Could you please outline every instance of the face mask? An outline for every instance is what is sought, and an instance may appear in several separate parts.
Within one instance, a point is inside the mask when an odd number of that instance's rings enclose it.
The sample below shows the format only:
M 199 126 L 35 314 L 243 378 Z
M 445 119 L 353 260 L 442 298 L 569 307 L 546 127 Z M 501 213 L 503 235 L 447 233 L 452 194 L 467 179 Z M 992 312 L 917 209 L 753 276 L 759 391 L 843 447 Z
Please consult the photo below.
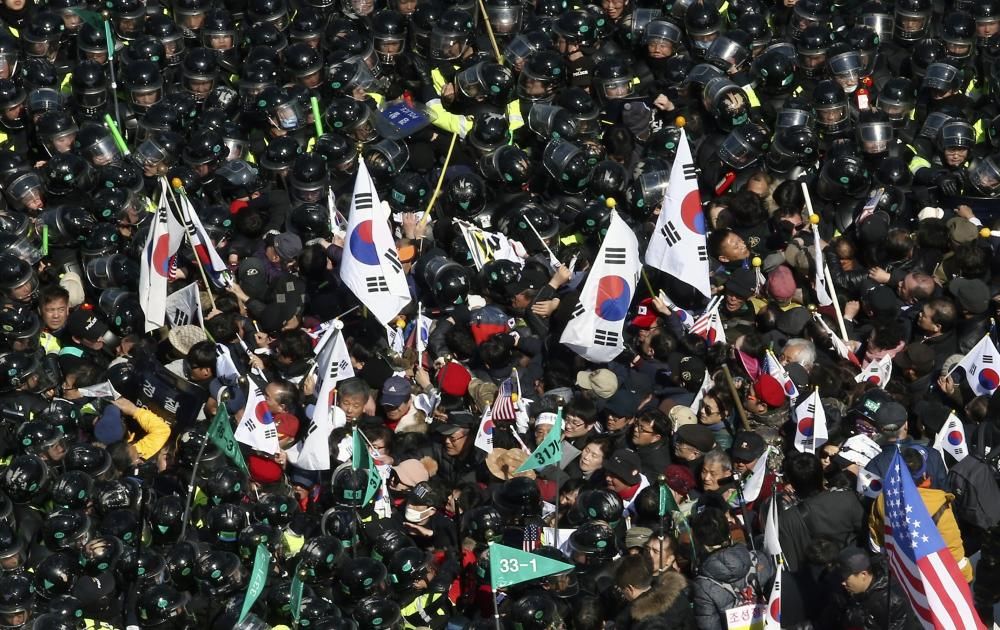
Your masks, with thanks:
M 416 509 L 411 506 L 407 506 L 405 510 L 405 520 L 412 523 L 417 523 L 429 517 L 433 512 L 434 508 L 428 508 L 422 511 Z

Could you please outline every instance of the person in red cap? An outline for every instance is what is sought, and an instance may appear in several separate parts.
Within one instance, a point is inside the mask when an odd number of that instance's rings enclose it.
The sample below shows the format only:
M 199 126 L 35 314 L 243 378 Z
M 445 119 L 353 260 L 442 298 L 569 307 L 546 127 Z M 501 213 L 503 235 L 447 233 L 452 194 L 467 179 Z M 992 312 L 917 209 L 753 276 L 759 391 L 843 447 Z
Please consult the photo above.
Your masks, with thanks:
M 746 392 L 743 403 L 749 417 L 752 426 L 764 425 L 778 429 L 788 420 L 789 415 L 788 402 L 786 393 L 779 381 L 769 374 L 763 373 Z

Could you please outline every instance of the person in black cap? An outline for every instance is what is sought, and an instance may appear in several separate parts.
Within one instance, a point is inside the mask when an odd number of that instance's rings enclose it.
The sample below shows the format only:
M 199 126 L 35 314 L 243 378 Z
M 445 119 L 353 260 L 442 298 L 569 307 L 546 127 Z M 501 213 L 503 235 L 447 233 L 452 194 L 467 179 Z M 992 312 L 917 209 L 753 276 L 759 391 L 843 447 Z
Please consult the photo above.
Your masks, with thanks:
M 889 401 L 881 404 L 874 415 L 874 422 L 880 433 L 875 439 L 882 445 L 882 452 L 870 460 L 865 468 L 881 478 L 887 473 L 889 465 L 897 450 L 913 444 L 915 440 L 909 435 L 908 412 L 904 406 L 894 401 Z M 932 487 L 941 489 L 948 488 L 947 473 L 941 454 L 935 449 L 929 449 L 926 463 L 928 476 Z
M 933 350 L 922 343 L 914 342 L 909 344 L 901 351 L 894 355 L 893 360 L 896 371 L 907 385 L 907 390 L 916 395 L 927 392 L 931 385 L 935 374 L 934 369 L 934 363 L 935 359 Z
M 664 413 L 658 410 L 649 410 L 641 413 L 632 426 L 629 437 L 629 441 L 640 459 L 642 472 L 649 479 L 653 480 L 657 479 L 671 462 L 670 433 L 670 420 Z
M 958 311 L 958 320 L 956 331 L 958 352 L 965 354 L 975 346 L 990 329 L 991 301 L 991 292 L 989 287 L 982 279 L 957 277 L 948 284 L 948 291 L 954 297 Z
M 885 567 L 873 561 L 865 550 L 855 546 L 843 548 L 837 558 L 835 568 L 844 590 L 837 594 L 826 612 L 832 622 L 830 628 L 861 628 L 865 630 L 887 629 L 894 630 L 916 630 L 922 627 L 914 616 L 908 601 L 889 576 Z
M 735 339 L 754 330 L 756 313 L 751 298 L 756 294 L 756 280 L 754 272 L 749 269 L 738 268 L 730 273 L 724 285 L 724 298 L 719 310 L 719 314 L 728 339 Z
M 613 440 L 616 447 L 626 447 L 628 438 L 635 422 L 641 400 L 636 394 L 624 387 L 620 388 L 607 400 L 602 411 L 604 415 L 604 423 L 607 436 Z
M 479 425 L 479 419 L 470 412 L 463 410 L 456 410 L 449 413 L 447 422 L 434 424 L 433 429 L 440 439 L 434 446 L 434 456 L 439 465 L 438 476 L 452 484 L 456 484 L 461 481 L 476 481 L 477 471 L 485 461 L 485 453 L 475 447 L 476 431 Z
M 604 464 L 605 477 L 608 489 L 618 495 L 623 501 L 626 511 L 630 511 L 632 505 L 638 497 L 640 491 L 650 485 L 649 479 L 641 472 L 641 460 L 635 451 L 624 449 L 615 452 Z
M 110 363 L 111 357 L 104 352 L 105 342 L 105 336 L 109 330 L 107 325 L 94 310 L 84 307 L 80 307 L 69 315 L 66 327 L 68 339 L 59 354 L 59 362 L 64 372 L 69 371 L 76 365 L 87 363 L 92 363 L 106 368 Z

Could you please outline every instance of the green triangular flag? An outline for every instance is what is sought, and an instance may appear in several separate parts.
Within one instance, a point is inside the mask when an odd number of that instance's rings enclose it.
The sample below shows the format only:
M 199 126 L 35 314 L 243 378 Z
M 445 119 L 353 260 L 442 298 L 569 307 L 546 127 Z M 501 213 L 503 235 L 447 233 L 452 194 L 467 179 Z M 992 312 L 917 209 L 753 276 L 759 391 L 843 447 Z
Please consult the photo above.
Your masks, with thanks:
M 573 565 L 496 543 L 490 543 L 489 547 L 490 573 L 491 586 L 493 590 L 575 569 Z
M 232 462 L 245 473 L 249 474 L 247 466 L 235 438 L 230 424 L 229 415 L 224 403 L 220 402 L 215 416 L 208 430 L 208 439 Z
M 293 618 L 298 623 L 301 613 L 301 604 L 303 596 L 303 583 L 298 569 L 295 570 L 291 583 L 290 590 L 290 606 Z
M 100 31 L 103 31 L 104 27 L 104 21 L 103 16 L 99 13 L 94 11 L 75 8 L 69 9 L 78 16 L 83 22 Z
M 366 445 L 358 429 L 354 427 L 353 434 L 353 443 L 352 466 L 353 470 L 368 470 L 368 482 L 361 507 L 363 508 L 368 505 L 377 492 L 381 484 L 381 477 L 374 465 Z
M 271 556 L 264 544 L 258 544 L 255 555 L 251 576 L 247 588 L 243 604 L 237 624 L 241 623 L 247 615 L 258 598 L 265 588 L 269 571 L 269 567 Z
M 514 473 L 519 473 L 546 467 L 550 465 L 558 465 L 562 458 L 562 440 L 561 436 L 562 424 L 562 409 L 560 407 L 556 421 L 542 442 L 537 446 L 535 450 Z

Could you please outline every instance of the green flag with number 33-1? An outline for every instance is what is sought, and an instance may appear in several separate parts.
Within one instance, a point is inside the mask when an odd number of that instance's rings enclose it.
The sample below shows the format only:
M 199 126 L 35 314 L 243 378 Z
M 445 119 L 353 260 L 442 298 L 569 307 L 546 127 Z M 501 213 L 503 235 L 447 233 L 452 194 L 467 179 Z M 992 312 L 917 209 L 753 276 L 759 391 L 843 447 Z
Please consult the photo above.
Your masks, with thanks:
M 491 586 L 493 590 L 574 569 L 573 565 L 496 543 L 490 543 L 489 547 L 490 573 Z
M 556 421 L 543 440 L 526 460 L 515 472 L 520 473 L 546 467 L 550 465 L 558 465 L 562 459 L 562 409 L 560 406 Z

